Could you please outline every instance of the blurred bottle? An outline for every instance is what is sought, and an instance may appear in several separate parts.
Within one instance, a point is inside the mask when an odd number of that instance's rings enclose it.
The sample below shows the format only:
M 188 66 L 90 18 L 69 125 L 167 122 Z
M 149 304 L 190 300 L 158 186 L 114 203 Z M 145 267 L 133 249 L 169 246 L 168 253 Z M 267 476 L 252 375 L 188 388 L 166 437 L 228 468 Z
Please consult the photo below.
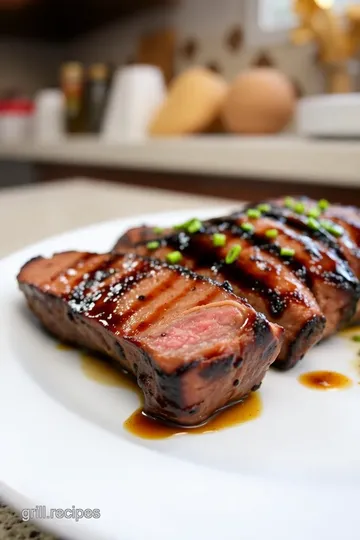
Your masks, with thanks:
M 91 133 L 100 133 L 103 119 L 109 91 L 111 74 L 110 73 L 110 67 L 103 63 L 98 63 L 90 66 L 88 73 L 86 105 L 87 131 Z
M 82 64 L 75 62 L 63 64 L 61 71 L 61 85 L 65 100 L 66 130 L 69 134 L 84 133 L 86 130 L 85 92 L 85 73 Z

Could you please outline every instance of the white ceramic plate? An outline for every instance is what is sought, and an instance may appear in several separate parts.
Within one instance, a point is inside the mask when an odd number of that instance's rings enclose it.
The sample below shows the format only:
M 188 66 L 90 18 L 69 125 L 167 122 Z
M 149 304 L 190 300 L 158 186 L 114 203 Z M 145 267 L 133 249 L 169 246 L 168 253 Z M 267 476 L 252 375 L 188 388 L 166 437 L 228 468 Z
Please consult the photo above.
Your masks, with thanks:
M 359 530 L 360 470 L 360 375 L 355 366 L 356 346 L 348 339 L 339 336 L 313 350 L 293 371 L 286 373 L 269 372 L 261 389 L 264 411 L 258 419 L 224 431 L 191 437 L 185 436 L 157 441 L 147 441 L 132 436 L 122 428 L 123 421 L 137 408 L 137 398 L 126 390 L 102 386 L 84 376 L 76 353 L 56 350 L 52 339 L 40 330 L 26 308 L 22 295 L 18 292 L 15 277 L 21 265 L 31 257 L 69 249 L 107 251 L 125 228 L 142 223 L 168 225 L 192 217 L 188 211 L 101 224 L 42 242 L 0 262 L 1 306 L 0 408 L 2 415 L 0 434 L 0 461 L 3 495 L 19 509 L 43 505 L 52 508 L 99 508 L 101 519 L 40 521 L 39 526 L 50 528 L 59 535 L 82 539 L 155 540 L 281 539 L 288 540 L 358 538 Z M 355 382 L 350 390 L 319 392 L 300 385 L 297 379 L 300 373 L 317 369 L 335 370 L 348 376 Z M 199 217 L 217 213 L 211 209 Z

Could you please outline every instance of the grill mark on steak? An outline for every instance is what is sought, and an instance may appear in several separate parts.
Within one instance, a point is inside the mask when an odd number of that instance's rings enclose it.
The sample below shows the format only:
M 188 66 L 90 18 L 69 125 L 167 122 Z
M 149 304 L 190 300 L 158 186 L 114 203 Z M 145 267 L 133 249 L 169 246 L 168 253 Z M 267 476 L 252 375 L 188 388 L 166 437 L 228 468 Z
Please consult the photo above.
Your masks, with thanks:
M 273 277 L 269 274 L 264 273 L 261 279 L 256 279 L 252 273 L 251 269 L 247 270 L 246 265 L 242 263 L 241 257 L 235 264 L 227 264 L 223 263 L 224 257 L 220 256 L 221 250 L 212 246 L 211 234 L 215 232 L 220 231 L 227 236 L 227 246 L 231 240 L 237 240 L 244 239 L 246 243 L 248 240 L 244 234 L 238 234 L 225 226 L 220 227 L 222 228 L 210 227 L 202 233 L 191 236 L 180 233 L 164 239 L 167 246 L 180 251 L 186 256 L 190 257 L 193 263 L 191 268 L 196 272 L 202 274 L 204 268 L 212 268 L 216 265 L 215 274 L 221 274 L 228 281 L 232 284 L 237 286 L 240 291 L 245 289 L 259 291 L 267 301 L 269 312 L 274 318 L 280 318 L 286 308 L 288 300 L 287 295 L 279 294 L 274 286 L 270 282 Z M 255 258 L 252 262 L 260 262 L 260 258 Z
M 166 299 L 164 302 L 160 304 L 148 314 L 146 318 L 144 318 L 136 325 L 132 327 L 134 330 L 143 331 L 147 330 L 162 313 L 166 310 L 167 306 Z M 174 284 L 175 276 L 172 275 L 166 282 L 161 284 L 151 295 L 153 298 L 161 295 L 158 293 L 163 293 Z M 172 297 L 171 302 L 177 301 L 184 297 L 191 289 L 192 285 L 190 282 L 187 287 L 185 287 L 174 297 Z M 216 291 L 214 294 L 216 295 Z
M 327 320 L 324 337 L 331 335 L 346 325 L 354 314 L 360 293 L 359 281 L 347 263 L 337 255 L 335 251 L 324 246 L 318 241 L 307 236 L 272 218 L 263 217 L 253 221 L 255 233 L 248 233 L 249 240 L 256 244 L 260 243 L 263 249 L 271 253 L 292 269 L 299 279 L 305 283 L 313 293 Z M 281 256 L 281 247 L 294 248 L 295 254 L 288 261 Z M 265 235 L 266 230 L 273 228 L 278 230 L 278 237 L 270 242 Z M 244 213 L 239 213 L 233 219 L 239 226 L 248 219 Z
M 257 314 L 249 305 L 210 279 L 202 278 L 189 270 L 134 256 L 93 256 L 94 270 L 85 275 L 80 271 L 68 274 L 66 269 L 74 267 L 76 255 L 58 254 L 49 260 L 39 259 L 24 266 L 18 277 L 19 284 L 26 296 L 29 306 L 48 330 L 68 342 L 107 354 L 135 376 L 145 395 L 145 412 L 184 425 L 196 425 L 204 422 L 217 410 L 230 403 L 244 398 L 252 389 L 260 384 L 269 366 L 279 352 L 282 329 L 269 323 L 267 332 L 262 329 L 261 344 L 257 338 Z M 151 290 L 168 281 L 168 291 L 171 308 L 163 313 L 143 332 L 121 320 L 121 315 L 134 307 L 134 301 L 138 309 L 136 313 L 140 320 L 147 307 L 151 310 L 158 307 L 154 302 L 164 305 L 165 298 L 156 298 L 146 306 L 137 300 L 140 295 L 148 297 Z M 111 325 L 105 325 L 95 314 L 104 315 L 104 306 Z M 175 300 L 179 293 L 196 288 L 180 301 Z M 60 280 L 60 275 L 69 275 L 67 284 Z M 200 306 L 211 295 L 213 302 Z M 69 320 L 70 303 L 75 310 Z M 55 272 L 59 277 L 53 280 Z
M 164 259 L 167 253 L 166 248 L 170 248 L 181 251 L 186 260 L 182 262 L 198 274 L 209 275 L 208 269 L 211 275 L 218 276 L 237 286 L 239 292 L 246 290 L 257 291 L 267 300 L 269 312 L 274 319 L 281 317 L 290 301 L 304 303 L 304 297 L 295 291 L 289 294 L 279 293 L 276 286 L 272 282 L 274 275 L 278 273 L 276 269 L 283 265 L 291 269 L 292 262 L 279 257 L 280 249 L 265 243 L 264 238 L 259 235 L 250 235 L 242 230 L 235 222 L 235 218 L 227 221 L 222 220 L 218 227 L 215 223 L 204 228 L 203 232 L 191 236 L 182 232 L 168 236 L 162 239 L 160 249 L 154 252 L 154 256 Z M 259 263 L 264 266 L 264 271 L 260 277 L 255 278 L 250 269 L 248 271 L 240 256 L 236 264 L 225 264 L 220 249 L 213 248 L 210 236 L 216 232 L 221 232 L 227 236 L 227 247 L 231 241 L 241 240 L 245 248 L 253 246 L 260 249 L 251 256 L 251 262 Z M 136 247 L 144 255 L 148 254 L 146 244 L 139 243 Z M 299 263 L 294 263 L 296 267 L 301 269 L 303 274 L 307 274 L 306 268 Z M 262 250 L 268 252 L 272 259 L 263 259 Z M 273 261 L 274 256 L 278 261 Z
M 334 222 L 343 228 L 344 234 L 339 237 L 335 237 L 323 229 L 315 231 L 308 227 L 307 220 L 304 216 L 296 214 L 292 210 L 285 208 L 283 199 L 277 199 L 279 200 L 269 201 L 271 208 L 270 213 L 280 216 L 281 219 L 291 223 L 293 227 L 299 230 L 303 230 L 318 242 L 335 252 L 338 257 L 343 260 L 343 266 L 354 273 L 358 280 L 360 279 L 360 248 L 359 244 L 360 236 L 360 215 L 359 210 L 353 207 L 337 205 L 331 205 L 323 213 L 320 217 Z M 298 198 L 304 205 L 307 210 L 317 207 L 317 201 L 304 197 Z M 359 323 L 360 319 L 360 302 L 358 302 L 355 314 L 349 324 Z M 358 297 L 358 289 L 355 293 Z
M 258 311 L 262 312 L 273 321 L 285 327 L 285 342 L 278 360 L 282 367 L 291 367 L 322 337 L 326 321 L 312 294 L 283 262 L 247 242 L 245 235 L 241 229 L 241 238 L 233 235 L 226 225 L 207 224 L 200 233 L 190 236 L 184 232 L 168 235 L 161 239 L 157 236 L 160 246 L 156 251 L 151 251 L 151 255 L 164 261 L 168 253 L 175 249 L 181 251 L 183 256 L 181 264 L 203 275 L 210 276 L 221 282 L 225 282 L 224 287 L 228 288 L 227 281 L 234 288 L 234 292 L 248 299 Z M 245 247 L 236 264 L 228 265 L 224 263 L 226 252 L 233 243 L 239 243 Z M 150 255 L 146 245 L 142 243 L 127 248 L 120 240 L 114 250 L 128 250 L 144 256 Z M 211 233 L 217 231 L 223 232 L 227 238 L 227 248 L 214 248 Z M 300 329 L 309 322 L 313 328 L 313 335 L 308 341 L 302 340 Z M 139 238 L 138 234 L 133 235 L 130 230 L 127 236 Z

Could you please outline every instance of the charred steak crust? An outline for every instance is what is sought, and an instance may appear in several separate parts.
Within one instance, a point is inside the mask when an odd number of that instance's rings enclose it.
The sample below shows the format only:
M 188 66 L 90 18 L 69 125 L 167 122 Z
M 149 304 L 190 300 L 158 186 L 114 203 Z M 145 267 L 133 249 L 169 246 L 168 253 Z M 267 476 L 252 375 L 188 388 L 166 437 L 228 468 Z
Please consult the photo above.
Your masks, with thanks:
M 321 218 L 330 220 L 343 228 L 344 233 L 337 238 L 323 228 L 316 230 L 309 228 L 306 216 L 296 214 L 291 209 L 284 207 L 284 199 L 268 201 L 271 206 L 269 214 L 275 216 L 279 219 L 291 225 L 294 229 L 303 231 L 318 242 L 328 248 L 331 252 L 335 252 L 339 258 L 343 261 L 343 267 L 354 274 L 356 276 L 354 298 L 359 298 L 360 262 L 360 210 L 351 206 L 331 205 L 324 211 Z M 317 207 L 317 201 L 304 197 L 300 197 L 296 199 L 303 203 L 306 211 Z M 358 300 L 355 313 L 349 323 L 356 324 L 360 321 L 360 303 Z
M 58 254 L 49 259 L 37 258 L 26 264 L 18 274 L 18 282 L 27 299 L 30 308 L 48 330 L 61 339 L 79 346 L 104 353 L 135 376 L 144 394 L 146 413 L 180 425 L 192 426 L 202 424 L 219 409 L 246 397 L 252 390 L 260 385 L 269 367 L 279 353 L 283 330 L 255 312 L 252 307 L 217 283 L 182 267 L 170 266 L 158 261 L 133 255 L 100 255 L 85 253 L 68 252 Z
M 324 337 L 330 336 L 340 329 L 347 325 L 355 313 L 357 302 L 360 297 L 360 284 L 347 262 L 334 250 L 325 246 L 314 238 L 283 223 L 270 217 L 264 216 L 255 222 L 255 233 L 249 235 L 253 243 L 281 259 L 281 249 L 287 247 L 294 248 L 295 255 L 284 262 L 295 274 L 313 293 L 327 321 Z M 273 242 L 266 237 L 266 230 L 274 228 L 278 231 L 278 236 Z M 233 218 L 236 223 L 241 225 L 247 219 L 242 212 Z
M 175 249 L 181 251 L 183 255 L 182 264 L 203 275 L 208 275 L 221 282 L 229 281 L 235 293 L 245 298 L 258 311 L 262 312 L 271 321 L 276 322 L 285 328 L 285 337 L 283 346 L 277 362 L 281 368 L 292 367 L 303 357 L 307 350 L 317 343 L 323 336 L 326 320 L 313 294 L 308 288 L 303 278 L 301 279 L 284 259 L 279 257 L 278 248 L 275 254 L 265 247 L 270 243 L 263 240 L 258 244 L 253 238 L 261 235 L 244 231 L 241 227 L 242 217 L 231 216 L 206 222 L 198 233 L 191 235 L 184 232 L 176 233 L 168 231 L 163 238 L 156 236 L 160 247 L 153 252 L 155 257 L 164 260 L 169 252 Z M 127 249 L 120 238 L 114 249 L 134 251 L 141 255 L 150 255 L 146 242 L 138 242 Z M 223 264 L 227 252 L 233 244 L 240 244 L 242 248 L 241 255 L 235 264 Z M 226 236 L 226 248 L 217 248 L 213 246 L 212 235 L 218 231 Z M 149 233 L 142 232 L 135 230 L 127 232 L 127 238 L 149 237 Z M 302 329 L 313 328 L 308 339 L 304 340 Z M 346 297 L 346 308 L 349 301 Z M 321 281 L 322 277 L 315 276 Z

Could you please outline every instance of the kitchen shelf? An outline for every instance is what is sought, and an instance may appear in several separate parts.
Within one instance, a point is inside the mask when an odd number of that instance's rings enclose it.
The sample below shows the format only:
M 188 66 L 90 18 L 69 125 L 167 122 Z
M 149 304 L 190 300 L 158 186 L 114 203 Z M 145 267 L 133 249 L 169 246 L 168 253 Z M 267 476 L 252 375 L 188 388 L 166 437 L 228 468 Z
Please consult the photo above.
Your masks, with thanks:
M 360 188 L 360 141 L 343 141 L 309 140 L 291 136 L 265 137 L 254 138 L 205 136 L 199 137 L 147 140 L 142 142 L 115 144 L 102 143 L 96 137 L 73 138 L 57 144 L 25 144 L 13 146 L 0 146 L 0 161 L 71 165 L 117 169 L 127 169 L 175 173 L 196 174 L 211 176 L 225 176 L 240 182 L 242 177 L 252 177 L 267 180 L 281 180 L 290 183 L 301 182 L 356 189 Z

